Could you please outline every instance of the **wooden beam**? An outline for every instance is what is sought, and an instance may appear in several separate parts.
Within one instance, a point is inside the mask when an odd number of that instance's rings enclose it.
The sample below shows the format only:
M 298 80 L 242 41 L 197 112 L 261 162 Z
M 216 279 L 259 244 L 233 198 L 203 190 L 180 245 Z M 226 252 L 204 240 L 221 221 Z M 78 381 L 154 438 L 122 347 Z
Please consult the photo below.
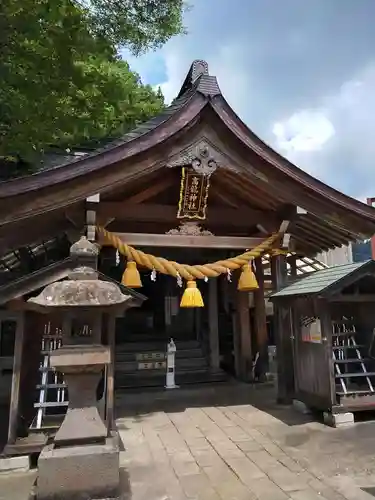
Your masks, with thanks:
M 195 248 L 238 249 L 242 250 L 254 248 L 264 242 L 264 238 L 240 237 L 214 236 L 195 236 L 177 235 L 155 234 L 131 233 L 113 233 L 129 245 L 155 247 L 180 247 Z M 102 246 L 109 246 L 102 236 L 99 242 Z
M 172 177 L 167 177 L 163 177 L 158 180 L 160 181 L 150 185 L 144 190 L 137 193 L 127 199 L 127 203 L 134 204 L 142 203 L 144 201 L 156 195 L 165 190 L 171 186 L 175 183 L 175 179 Z
M 215 195 L 222 201 L 227 205 L 233 208 L 237 209 L 238 207 L 238 200 L 236 201 L 234 201 L 231 197 L 226 194 L 222 193 L 220 189 L 219 188 L 218 190 L 216 186 L 213 190 L 213 194 Z
M 112 217 L 119 221 L 131 221 L 165 222 L 177 223 L 177 208 L 173 205 L 149 204 L 138 204 L 127 202 L 101 202 L 98 207 L 97 212 L 98 220 L 104 220 Z M 231 208 L 212 207 L 207 209 L 207 219 L 203 222 L 211 226 L 231 226 L 245 228 L 249 228 L 254 225 L 260 224 L 267 227 L 272 223 L 274 231 L 279 226 L 279 222 L 275 213 L 270 211 L 269 212 L 252 209 L 245 206 L 241 206 L 235 209 Z

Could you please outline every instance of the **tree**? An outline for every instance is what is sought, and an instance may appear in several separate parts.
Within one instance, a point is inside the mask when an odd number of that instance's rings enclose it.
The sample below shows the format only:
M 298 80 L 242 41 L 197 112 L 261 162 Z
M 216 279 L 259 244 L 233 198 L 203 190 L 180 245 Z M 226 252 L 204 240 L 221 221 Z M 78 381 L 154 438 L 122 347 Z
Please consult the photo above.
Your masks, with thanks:
M 159 47 L 164 44 L 173 36 L 184 32 L 182 17 L 183 12 L 187 9 L 187 3 L 183 0 L 76 0 L 84 9 L 86 23 L 97 37 L 104 39 L 112 46 L 128 46 L 135 54 L 146 50 Z
M 136 0 L 90 0 L 90 2 L 69 0 L 3 0 L 0 12 L 0 46 L 1 50 L 0 67 L 0 156 L 15 156 L 28 160 L 52 143 L 71 147 L 88 140 L 117 135 L 134 127 L 138 122 L 146 120 L 161 110 L 164 104 L 161 93 L 142 83 L 137 74 L 131 72 L 128 65 L 117 57 L 117 47 L 126 45 L 136 53 L 160 45 L 173 35 L 182 32 L 181 20 L 183 4 L 182 0 L 162 0 L 158 1 Z

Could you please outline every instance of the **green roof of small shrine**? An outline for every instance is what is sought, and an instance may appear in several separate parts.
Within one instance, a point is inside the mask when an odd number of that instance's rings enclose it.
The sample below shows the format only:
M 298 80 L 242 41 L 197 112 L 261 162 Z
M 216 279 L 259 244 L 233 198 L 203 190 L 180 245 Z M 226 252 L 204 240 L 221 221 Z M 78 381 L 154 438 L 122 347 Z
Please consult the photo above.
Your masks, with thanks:
M 312 273 L 285 287 L 279 291 L 271 295 L 270 299 L 281 297 L 285 297 L 297 295 L 308 295 L 322 293 L 332 286 L 339 283 L 342 280 L 366 265 L 374 261 L 364 261 L 366 262 L 352 263 L 326 268 Z

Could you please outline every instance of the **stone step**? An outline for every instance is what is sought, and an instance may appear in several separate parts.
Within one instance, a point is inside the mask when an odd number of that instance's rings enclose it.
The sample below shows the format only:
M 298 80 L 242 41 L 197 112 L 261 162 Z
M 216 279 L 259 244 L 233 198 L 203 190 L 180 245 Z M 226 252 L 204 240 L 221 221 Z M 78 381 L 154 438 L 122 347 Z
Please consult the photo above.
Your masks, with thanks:
M 116 353 L 127 353 L 134 352 L 138 353 L 147 352 L 166 352 L 167 346 L 167 341 L 134 342 L 128 342 L 128 341 L 121 344 L 116 344 Z M 200 342 L 196 341 L 175 341 L 176 346 L 177 350 L 193 350 L 202 348 Z
M 124 390 L 136 390 L 140 388 L 157 387 L 164 387 L 166 379 L 165 373 L 160 373 L 160 371 L 153 371 L 153 373 L 148 373 L 152 371 L 145 370 L 144 373 L 137 372 L 136 374 L 116 374 L 115 379 L 115 390 L 120 392 Z M 222 371 L 214 371 L 207 370 L 179 371 L 176 372 L 175 380 L 177 385 L 182 385 L 206 383 L 223 382 L 228 380 L 226 373 Z
M 203 356 L 203 352 L 201 348 L 197 348 L 195 349 L 178 349 L 176 352 L 176 359 L 189 358 L 199 358 Z M 148 351 L 122 352 L 116 352 L 115 355 L 116 362 L 136 361 L 136 355 L 140 353 L 141 354 L 145 352 L 149 353 L 153 351 L 146 350 Z M 161 351 L 154 351 L 155 352 L 166 353 L 166 349 Z
M 176 370 L 180 369 L 193 370 L 199 368 L 207 368 L 207 360 L 203 357 L 199 358 L 190 358 L 176 359 Z M 132 373 L 140 371 L 144 372 L 150 370 L 138 370 L 139 361 L 122 361 L 116 360 L 115 372 Z M 149 360 L 141 361 L 139 362 L 152 362 L 156 361 L 159 362 L 163 360 Z

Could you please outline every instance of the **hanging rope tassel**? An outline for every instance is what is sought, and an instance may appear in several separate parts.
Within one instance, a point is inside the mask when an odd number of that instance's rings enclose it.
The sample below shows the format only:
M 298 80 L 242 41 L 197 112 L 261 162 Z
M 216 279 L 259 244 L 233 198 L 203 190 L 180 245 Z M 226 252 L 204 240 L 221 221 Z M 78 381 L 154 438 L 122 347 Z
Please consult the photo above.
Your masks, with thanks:
M 122 277 L 122 284 L 130 288 L 141 288 L 142 284 L 140 274 L 137 268 L 137 265 L 135 261 L 132 261 L 128 260 L 125 270 Z
M 247 263 L 249 264 L 245 264 L 242 268 L 242 270 L 238 283 L 238 290 L 241 291 L 246 291 L 248 292 L 256 290 L 259 288 L 254 272 L 253 272 L 251 264 Z
M 187 286 L 184 292 L 180 303 L 180 307 L 185 308 L 189 308 L 204 307 L 204 302 L 200 291 L 195 281 L 188 281 Z

